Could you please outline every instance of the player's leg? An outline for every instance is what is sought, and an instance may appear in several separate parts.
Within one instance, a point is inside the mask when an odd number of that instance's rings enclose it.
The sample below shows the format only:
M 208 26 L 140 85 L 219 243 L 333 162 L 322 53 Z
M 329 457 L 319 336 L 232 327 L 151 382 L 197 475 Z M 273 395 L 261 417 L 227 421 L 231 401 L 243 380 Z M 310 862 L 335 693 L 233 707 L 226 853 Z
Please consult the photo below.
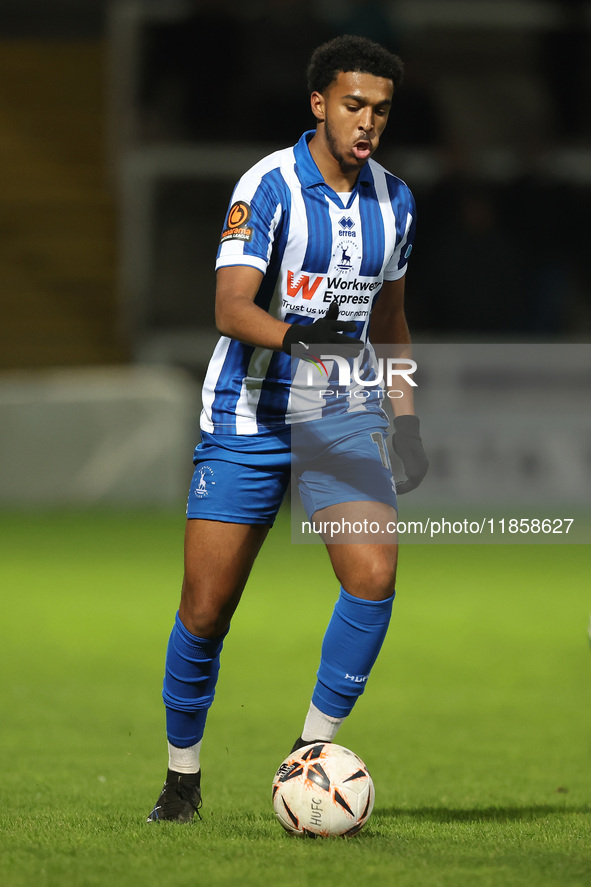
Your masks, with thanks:
M 367 542 L 342 544 L 330 542 L 327 547 L 336 576 L 340 583 L 341 589 L 322 643 L 321 660 L 311 704 L 326 716 L 339 720 L 332 725 L 333 732 L 350 713 L 358 698 L 365 690 L 371 671 L 380 651 L 389 626 L 394 598 L 398 549 L 396 542 L 384 543 Z M 375 521 L 381 513 L 384 526 L 396 516 L 394 511 L 377 503 L 360 502 L 354 503 L 356 513 Z
M 227 436 L 219 443 L 210 435 L 196 450 L 195 469 L 188 502 L 185 541 L 185 568 L 180 605 L 168 644 L 163 692 L 166 712 L 169 759 L 164 808 L 161 795 L 148 821 L 164 818 L 185 821 L 191 819 L 200 802 L 200 749 L 206 718 L 214 697 L 224 639 L 255 559 L 280 506 L 289 480 L 289 442 L 264 440 L 271 452 L 241 454 L 239 444 Z M 187 801 L 185 788 L 191 796 Z
M 163 696 L 165 702 L 169 760 L 166 782 L 154 808 L 148 818 L 149 822 L 165 819 L 180 822 L 190 821 L 201 803 L 200 778 L 200 749 L 207 715 L 214 697 L 223 642 L 253 564 L 268 531 L 268 526 L 238 524 L 206 520 L 187 520 L 185 536 L 185 568 L 180 605 L 167 648 Z
M 184 551 L 184 573 L 179 613 L 182 623 L 191 633 L 206 638 L 218 637 L 227 631 L 253 565 L 270 528 L 269 525 L 253 525 L 197 519 L 189 519 L 186 523 Z
M 323 640 L 320 665 L 309 711 L 297 747 L 307 741 L 332 740 L 364 689 L 372 667 L 382 645 L 389 623 L 394 595 L 397 555 L 395 486 L 386 447 L 387 423 L 375 414 L 352 412 L 303 424 L 293 437 L 300 495 L 308 516 L 318 528 L 327 547 L 341 590 Z
M 222 645 L 255 559 L 270 527 L 203 520 L 187 520 L 185 537 L 185 568 L 180 605 L 167 650 L 163 697 L 165 702 L 170 769 L 181 772 L 197 772 L 199 768 L 199 747 L 203 734 L 208 711 L 213 701 L 218 674 Z
M 320 663 L 311 703 L 301 735 L 293 748 L 318 740 L 332 741 L 365 687 L 384 640 L 389 625 L 394 597 L 398 549 L 396 535 L 391 531 L 396 519 L 396 510 L 389 504 L 367 501 L 341 503 L 318 510 L 314 515 L 315 524 L 334 528 L 324 539 L 335 574 L 341 585 L 340 593 L 323 640 Z M 372 527 L 372 532 L 356 533 L 346 530 L 339 533 L 334 527 Z

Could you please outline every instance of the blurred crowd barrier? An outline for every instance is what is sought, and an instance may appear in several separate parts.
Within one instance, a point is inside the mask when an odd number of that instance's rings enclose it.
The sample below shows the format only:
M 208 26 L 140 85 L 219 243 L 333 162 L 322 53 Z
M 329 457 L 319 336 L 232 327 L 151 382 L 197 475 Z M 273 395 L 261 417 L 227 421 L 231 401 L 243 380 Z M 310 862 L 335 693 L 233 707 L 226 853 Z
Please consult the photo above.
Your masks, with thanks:
M 149 506 L 178 505 L 186 495 L 192 471 L 191 455 L 196 441 L 196 425 L 200 409 L 200 392 L 194 382 L 182 371 L 165 367 L 125 367 L 115 368 L 56 370 L 32 373 L 6 373 L 0 379 L 0 506 L 39 508 L 58 506 Z
M 430 469 L 424 484 L 404 500 L 438 501 L 451 507 L 458 503 L 492 503 L 513 508 L 530 504 L 546 506 L 551 517 L 559 503 L 572 503 L 589 509 L 591 495 L 591 345 L 585 344 L 504 344 L 417 345 L 412 355 L 417 363 L 415 400 L 430 460 Z

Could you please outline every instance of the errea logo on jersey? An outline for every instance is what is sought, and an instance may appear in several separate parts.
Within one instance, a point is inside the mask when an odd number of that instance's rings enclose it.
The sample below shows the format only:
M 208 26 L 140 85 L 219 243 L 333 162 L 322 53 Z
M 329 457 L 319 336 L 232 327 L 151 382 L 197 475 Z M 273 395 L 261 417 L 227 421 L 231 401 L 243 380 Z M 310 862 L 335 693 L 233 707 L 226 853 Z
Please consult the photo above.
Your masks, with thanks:
M 293 272 L 288 270 L 287 273 L 287 295 L 293 298 L 296 298 L 301 289 L 302 298 L 306 300 L 311 300 L 319 286 L 325 278 L 322 276 L 317 276 L 312 283 L 310 277 L 306 274 L 302 274 L 296 278 Z
M 340 228 L 339 232 L 339 236 L 344 237 L 348 237 L 355 238 L 357 233 L 351 229 L 355 226 L 355 222 L 349 217 L 343 216 L 339 221 Z

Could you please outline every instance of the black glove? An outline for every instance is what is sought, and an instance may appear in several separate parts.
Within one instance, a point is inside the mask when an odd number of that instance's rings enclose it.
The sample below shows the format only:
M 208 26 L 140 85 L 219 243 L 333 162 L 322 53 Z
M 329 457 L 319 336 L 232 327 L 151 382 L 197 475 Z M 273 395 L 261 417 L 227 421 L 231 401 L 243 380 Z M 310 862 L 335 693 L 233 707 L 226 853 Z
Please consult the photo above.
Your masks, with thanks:
M 354 332 L 357 324 L 353 321 L 338 321 L 339 307 L 337 302 L 333 301 L 324 316 L 310 324 L 292 323 L 283 338 L 282 349 L 286 354 L 291 354 L 291 346 L 299 344 L 305 345 L 318 344 L 333 344 L 353 346 L 356 354 L 363 347 L 363 343 L 360 339 L 344 335 L 347 332 Z
M 417 416 L 411 415 L 402 415 L 393 418 L 394 430 L 392 441 L 394 450 L 401 460 L 406 474 L 407 479 L 396 485 L 397 494 L 404 494 L 418 486 L 428 471 L 429 462 L 425 453 L 420 435 L 420 422 Z

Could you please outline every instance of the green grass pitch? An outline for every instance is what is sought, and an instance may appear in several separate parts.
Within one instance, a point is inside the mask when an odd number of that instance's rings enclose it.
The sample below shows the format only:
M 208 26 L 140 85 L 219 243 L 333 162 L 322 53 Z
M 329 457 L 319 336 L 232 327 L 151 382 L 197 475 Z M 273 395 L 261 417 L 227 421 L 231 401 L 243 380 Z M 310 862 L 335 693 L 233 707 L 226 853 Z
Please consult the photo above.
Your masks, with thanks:
M 401 552 L 397 595 L 391 629 L 364 696 L 338 738 L 364 758 L 376 782 L 376 809 L 364 832 L 350 840 L 307 841 L 288 837 L 274 819 L 270 798 L 272 775 L 300 730 L 313 685 L 321 639 L 337 590 L 323 547 L 290 545 L 288 515 L 281 515 L 256 566 L 224 649 L 220 680 L 203 747 L 204 820 L 185 826 L 144 823 L 163 781 L 166 764 L 163 710 L 160 695 L 165 646 L 178 601 L 182 559 L 183 515 L 86 513 L 0 516 L 1 674 L 0 884 L 10 887 L 221 887 L 336 885 L 416 887 L 559 887 L 591 884 L 591 653 L 586 636 L 591 603 L 589 546 L 404 546 Z

